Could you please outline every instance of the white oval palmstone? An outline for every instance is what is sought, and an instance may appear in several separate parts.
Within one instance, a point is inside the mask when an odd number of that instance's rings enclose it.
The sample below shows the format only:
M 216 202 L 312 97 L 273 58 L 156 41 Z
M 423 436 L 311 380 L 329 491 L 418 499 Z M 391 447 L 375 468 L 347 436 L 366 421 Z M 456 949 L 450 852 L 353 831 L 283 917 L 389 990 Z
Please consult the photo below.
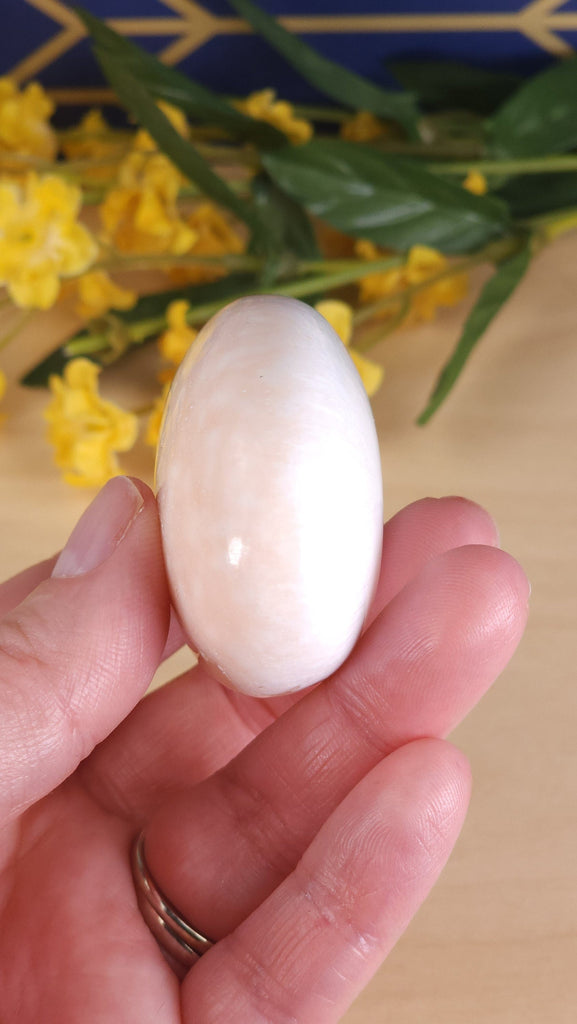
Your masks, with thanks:
M 369 402 L 351 358 L 328 322 L 307 304 L 280 296 L 256 296 L 237 300 L 213 317 L 200 333 L 176 374 L 165 412 L 157 461 L 157 480 L 164 549 L 174 605 L 192 645 L 231 687 L 262 698 L 295 691 L 326 678 L 346 659 L 360 634 L 377 580 L 382 542 L 382 489 L 379 445 Z

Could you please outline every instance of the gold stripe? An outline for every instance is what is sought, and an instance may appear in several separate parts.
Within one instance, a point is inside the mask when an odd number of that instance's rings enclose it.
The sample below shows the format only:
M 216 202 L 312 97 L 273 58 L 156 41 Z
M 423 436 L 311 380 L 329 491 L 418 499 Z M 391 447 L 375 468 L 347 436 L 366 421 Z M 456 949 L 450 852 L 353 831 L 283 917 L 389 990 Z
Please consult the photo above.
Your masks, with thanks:
M 554 56 L 565 56 L 573 52 L 568 43 L 554 32 L 577 28 L 577 14 L 557 12 L 566 0 L 532 0 L 521 10 L 513 13 L 481 14 L 467 13 L 455 14 L 408 15 L 404 14 L 364 15 L 289 16 L 278 19 L 289 31 L 301 34 L 318 33 L 332 34 L 444 32 L 520 32 Z M 175 64 L 216 35 L 237 35 L 251 32 L 250 26 L 241 19 L 215 17 L 194 0 L 164 0 L 165 6 L 182 16 L 161 18 L 111 18 L 107 23 L 117 30 L 129 35 L 175 35 L 180 37 L 167 45 L 160 56 L 168 63 Z M 75 14 L 58 0 L 24 0 L 57 22 L 63 30 L 30 54 L 9 72 L 20 82 L 38 73 L 74 45 L 85 33 Z
M 104 88 L 56 88 L 47 90 L 48 94 L 56 104 L 87 105 L 96 105 L 109 104 L 118 106 L 119 102 L 112 90 Z
M 189 23 L 199 16 L 207 16 L 215 21 L 215 16 L 195 0 L 162 0 L 164 6 L 182 15 Z
M 63 27 L 78 28 L 81 24 L 76 14 L 68 7 L 56 0 L 24 0 L 31 6 L 37 9 Z
M 154 35 L 171 35 L 187 33 L 191 27 L 190 23 L 184 20 L 176 18 L 162 18 L 114 18 L 106 19 L 106 23 L 109 27 L 122 34 L 139 36 Z
M 12 68 L 9 72 L 10 76 L 14 78 L 16 82 L 21 83 L 33 77 L 77 43 L 83 36 L 85 32 L 78 26 L 64 29 Z
M 567 2 L 567 0 L 531 0 L 522 11 L 519 13 L 524 16 L 533 17 L 533 13 L 538 17 L 545 15 L 552 11 L 556 10 Z
M 205 34 L 199 31 L 182 36 L 164 48 L 158 55 L 159 59 L 169 66 L 174 66 L 180 62 L 191 53 L 198 49 L 215 34 L 209 28 Z

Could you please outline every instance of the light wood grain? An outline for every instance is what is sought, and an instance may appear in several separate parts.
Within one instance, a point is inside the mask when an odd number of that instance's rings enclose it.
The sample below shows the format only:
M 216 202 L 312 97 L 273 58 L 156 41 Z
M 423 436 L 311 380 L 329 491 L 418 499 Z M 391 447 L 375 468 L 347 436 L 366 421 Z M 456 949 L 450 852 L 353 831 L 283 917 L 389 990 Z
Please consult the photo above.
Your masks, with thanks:
M 447 312 L 433 324 L 399 334 L 383 344 L 377 354 L 387 366 L 386 385 L 373 403 L 382 447 L 387 515 L 422 495 L 465 494 L 489 508 L 500 525 L 503 544 L 525 567 L 533 584 L 532 610 L 525 642 L 495 688 L 452 737 L 471 758 L 475 782 L 471 812 L 453 858 L 435 890 L 385 966 L 347 1014 L 346 1024 L 557 1024 L 573 1024 L 577 1014 L 577 887 L 574 880 L 577 861 L 577 773 L 575 653 L 577 550 L 576 512 L 577 496 L 577 239 L 566 237 L 539 257 L 520 290 L 481 344 L 449 402 L 424 430 L 413 424 L 441 364 L 456 339 L 466 308 Z M 43 394 L 12 390 L 4 406 L 9 416 L 0 432 L 0 502 L 1 577 L 59 549 L 91 494 L 65 487 L 58 478 L 42 435 Z M 29 327 L 25 345 L 13 346 L 2 362 L 13 375 L 54 341 L 64 324 L 54 315 L 46 327 Z M 142 447 L 123 462 L 127 471 L 151 477 L 151 457 Z M 113 372 L 107 385 L 111 393 L 140 399 L 142 388 Z

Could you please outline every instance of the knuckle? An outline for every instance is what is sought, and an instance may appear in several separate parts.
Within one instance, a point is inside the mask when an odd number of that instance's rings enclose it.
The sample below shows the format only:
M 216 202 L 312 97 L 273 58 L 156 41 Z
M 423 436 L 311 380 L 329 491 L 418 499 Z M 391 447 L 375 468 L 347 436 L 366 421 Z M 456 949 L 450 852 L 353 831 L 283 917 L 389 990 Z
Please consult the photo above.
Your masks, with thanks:
M 357 748 L 361 746 L 379 759 L 389 753 L 390 745 L 384 724 L 392 710 L 391 696 L 393 679 L 388 679 L 386 688 L 369 685 L 366 678 L 360 673 L 349 674 L 335 685 L 327 687 L 327 695 L 332 708 L 332 715 L 335 721 L 344 722 L 343 735 L 349 737 L 355 737 Z
M 73 686 L 66 680 L 70 678 L 70 667 L 64 651 L 58 649 L 58 632 L 45 616 L 43 607 L 30 603 L 25 620 L 16 614 L 6 616 L 0 630 L 0 687 L 4 706 L 11 710 L 13 719 L 20 723 L 20 734 L 35 733 L 35 744 L 46 749 L 61 741 L 64 733 L 69 749 L 82 751 L 83 743 Z M 35 725 L 33 730 L 29 728 L 31 722 Z
M 311 920 L 311 931 L 321 936 L 328 931 L 338 934 L 340 942 L 360 959 L 367 959 L 379 943 L 379 936 L 370 925 L 366 911 L 366 894 L 362 876 L 358 878 L 358 871 L 340 863 L 331 869 L 309 870 L 306 865 L 306 859 L 302 859 L 295 872 L 295 879 Z M 371 893 L 371 905 L 379 894 Z M 352 849 L 349 854 L 352 859 L 355 855 Z
M 294 1004 L 294 994 L 281 980 L 280 972 L 275 969 L 277 962 L 274 958 L 269 962 L 263 957 L 257 956 L 254 947 L 250 948 L 239 933 L 234 933 L 225 940 L 229 948 L 228 964 L 233 977 L 242 992 L 248 1007 L 252 1024 L 298 1024 L 298 1018 L 287 1008 Z
M 291 828 L 281 813 L 279 808 L 267 795 L 266 788 L 255 785 L 253 781 L 242 776 L 237 768 L 233 770 L 225 769 L 217 777 L 227 816 L 232 819 L 236 842 L 240 839 L 248 846 L 251 855 L 257 857 L 260 865 L 274 878 L 282 878 L 290 871 L 299 853 L 293 848 L 295 842 Z

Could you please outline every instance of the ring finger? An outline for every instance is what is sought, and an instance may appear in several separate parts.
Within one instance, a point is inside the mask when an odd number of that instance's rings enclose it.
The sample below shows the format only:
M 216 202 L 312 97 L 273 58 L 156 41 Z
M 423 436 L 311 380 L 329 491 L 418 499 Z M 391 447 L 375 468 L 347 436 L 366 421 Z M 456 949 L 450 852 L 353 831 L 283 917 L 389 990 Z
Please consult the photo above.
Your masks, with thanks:
M 480 697 L 510 659 L 524 627 L 528 587 L 520 567 L 500 549 L 472 545 L 452 550 L 431 561 L 387 606 L 361 640 L 354 655 L 340 672 L 317 688 L 265 730 L 227 766 L 189 792 L 168 803 L 152 817 L 146 829 L 147 865 L 160 888 L 198 930 L 217 940 L 233 930 L 288 876 L 329 815 L 365 774 L 393 750 L 421 736 L 444 736 Z
M 244 922 L 197 963 L 184 982 L 181 997 L 184 1021 L 212 1024 L 235 1020 L 236 1024 L 282 1024 L 288 1020 L 306 1024 L 334 1024 L 380 965 L 433 885 L 448 856 L 460 829 L 468 803 L 469 773 L 464 757 L 447 742 L 420 740 L 400 748 L 375 767 L 336 808 L 302 856 L 296 868 Z

